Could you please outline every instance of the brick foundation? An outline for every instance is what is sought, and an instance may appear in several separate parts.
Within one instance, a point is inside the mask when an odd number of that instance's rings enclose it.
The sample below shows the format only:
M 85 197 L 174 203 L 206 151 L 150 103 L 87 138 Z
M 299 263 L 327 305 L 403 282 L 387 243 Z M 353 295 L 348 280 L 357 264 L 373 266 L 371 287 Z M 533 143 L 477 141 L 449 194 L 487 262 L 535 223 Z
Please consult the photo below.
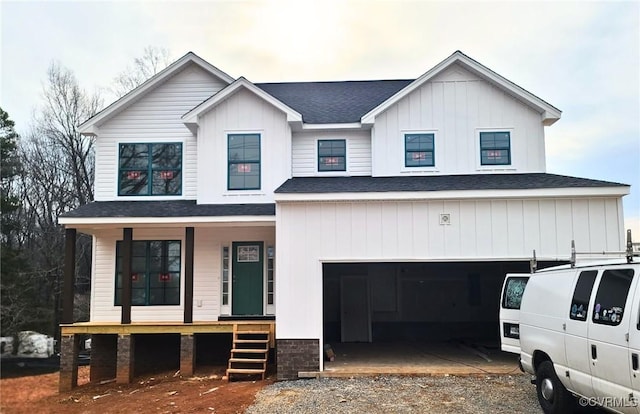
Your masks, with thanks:
M 194 376 L 196 354 L 196 339 L 195 335 L 181 335 L 180 346 L 180 371 L 181 375 L 186 376 Z
M 60 361 L 59 384 L 59 392 L 69 391 L 76 387 L 77 387 L 78 377 L 78 364 L 79 342 L 80 339 L 78 335 L 67 335 L 61 337 L 61 354 Z
M 135 337 L 132 335 L 119 335 L 117 339 L 117 360 L 116 383 L 123 384 L 128 384 L 132 381 L 134 373 L 134 367 L 135 363 L 134 358 L 135 352 Z
M 90 383 L 98 382 L 104 380 L 116 378 L 117 354 L 117 348 L 118 344 L 117 335 L 99 334 L 93 334 L 91 337 L 91 350 L 90 373 Z
M 298 373 L 305 371 L 319 371 L 320 367 L 319 343 L 319 339 L 278 339 L 276 344 L 277 350 L 277 380 L 287 380 L 298 379 Z

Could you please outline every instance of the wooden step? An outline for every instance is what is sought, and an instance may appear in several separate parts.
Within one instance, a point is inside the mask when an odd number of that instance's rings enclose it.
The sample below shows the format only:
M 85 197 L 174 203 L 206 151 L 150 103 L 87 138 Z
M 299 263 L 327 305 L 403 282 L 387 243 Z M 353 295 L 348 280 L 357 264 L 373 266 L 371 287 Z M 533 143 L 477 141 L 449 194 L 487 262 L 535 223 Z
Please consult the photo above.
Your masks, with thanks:
M 268 350 L 266 349 L 243 349 L 235 348 L 231 350 L 231 353 L 262 353 L 264 354 L 268 352 Z
M 260 374 L 265 380 L 266 369 L 272 336 L 272 328 L 265 325 L 257 325 L 255 326 L 246 326 L 244 329 L 240 326 L 234 326 L 233 337 L 233 344 L 228 362 L 227 377 L 229 378 L 234 374 Z M 233 366 L 238 366 L 238 368 L 232 367 Z
M 250 358 L 237 358 L 233 357 L 229 359 L 230 364 L 231 363 L 235 362 L 240 363 L 266 363 L 268 359 L 264 358 L 258 358 L 254 359 Z
M 234 342 L 237 343 L 248 343 L 261 344 L 265 344 L 269 342 L 269 340 L 267 339 L 235 339 Z
M 241 374 L 259 374 L 264 375 L 265 370 L 263 369 L 252 369 L 230 368 L 228 369 L 227 370 L 227 375 L 230 374 L 234 373 Z

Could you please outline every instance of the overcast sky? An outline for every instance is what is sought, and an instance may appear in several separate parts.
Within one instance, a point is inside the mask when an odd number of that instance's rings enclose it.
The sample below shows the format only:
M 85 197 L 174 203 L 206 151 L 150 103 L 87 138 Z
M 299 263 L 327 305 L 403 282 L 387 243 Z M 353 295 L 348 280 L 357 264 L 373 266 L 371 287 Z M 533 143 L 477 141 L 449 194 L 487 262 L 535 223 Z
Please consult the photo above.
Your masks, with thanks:
M 562 119 L 546 130 L 547 172 L 632 184 L 631 195 L 624 198 L 626 228 L 631 226 L 640 241 L 640 2 L 525 2 L 327 1 L 159 1 L 125 2 L 121 1 L 17 2 L 0 0 L 1 26 L 1 69 L 0 104 L 16 123 L 17 132 L 27 131 L 33 109 L 38 107 L 48 65 L 55 60 L 74 71 L 81 85 L 88 91 L 107 90 L 114 77 L 149 45 L 170 49 L 172 60 L 192 51 L 234 77 L 244 76 L 252 82 L 416 78 L 457 49 L 562 110 Z

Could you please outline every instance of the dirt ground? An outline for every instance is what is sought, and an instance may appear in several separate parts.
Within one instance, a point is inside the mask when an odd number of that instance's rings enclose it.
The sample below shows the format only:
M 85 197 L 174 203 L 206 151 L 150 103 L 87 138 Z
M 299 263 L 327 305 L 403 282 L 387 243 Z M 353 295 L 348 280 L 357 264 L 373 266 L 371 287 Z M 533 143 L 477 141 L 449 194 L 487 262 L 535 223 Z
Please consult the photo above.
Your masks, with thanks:
M 4 375 L 0 382 L 0 412 L 4 414 L 30 413 L 62 413 L 69 414 L 92 413 L 208 413 L 228 414 L 243 413 L 246 408 L 254 402 L 256 393 L 265 386 L 274 382 L 274 378 L 270 377 L 263 381 L 227 381 L 222 379 L 224 367 L 209 367 L 201 369 L 194 377 L 182 378 L 179 373 L 167 372 L 157 375 L 137 377 L 132 384 L 118 385 L 114 382 L 103 384 L 89 384 L 89 367 L 79 367 L 79 387 L 70 392 L 58 393 L 58 372 L 25 376 Z

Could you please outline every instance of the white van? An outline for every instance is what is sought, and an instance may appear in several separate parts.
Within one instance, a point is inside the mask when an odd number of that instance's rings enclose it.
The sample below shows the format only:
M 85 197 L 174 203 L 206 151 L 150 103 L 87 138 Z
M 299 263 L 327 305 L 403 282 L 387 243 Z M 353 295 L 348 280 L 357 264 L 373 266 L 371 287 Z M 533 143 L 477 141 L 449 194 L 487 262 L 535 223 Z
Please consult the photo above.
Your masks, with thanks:
M 535 376 L 538 400 L 545 413 L 571 413 L 577 402 L 583 406 L 601 406 L 613 412 L 640 414 L 640 263 L 634 263 L 632 253 L 625 259 L 582 265 L 573 264 L 541 270 L 527 274 L 507 274 L 503 286 L 500 314 L 502 350 L 519 354 L 522 370 Z

